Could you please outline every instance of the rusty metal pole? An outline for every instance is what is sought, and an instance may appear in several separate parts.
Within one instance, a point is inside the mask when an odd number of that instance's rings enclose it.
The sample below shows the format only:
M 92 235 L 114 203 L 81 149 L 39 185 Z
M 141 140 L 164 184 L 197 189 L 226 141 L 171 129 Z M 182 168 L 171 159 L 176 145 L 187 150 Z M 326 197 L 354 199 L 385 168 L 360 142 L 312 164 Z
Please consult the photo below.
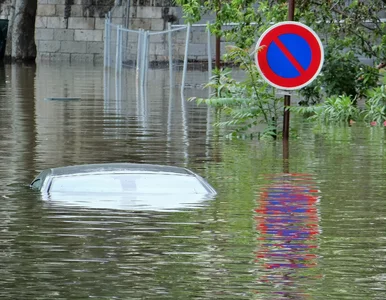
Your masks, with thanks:
M 294 21 L 295 4 L 295 0 L 289 0 L 288 7 L 288 21 Z
M 291 100 L 291 99 L 290 95 L 285 95 L 284 98 L 284 109 L 283 128 L 283 141 L 288 141 L 289 139 L 289 133 L 290 113 L 288 109 L 286 109 L 290 106 Z M 295 0 L 289 0 L 288 3 L 288 21 L 292 21 L 294 20 Z
M 288 109 L 291 104 L 291 99 L 290 95 L 285 95 L 284 98 L 284 105 L 283 126 L 283 150 L 284 168 L 284 172 L 287 173 L 289 172 L 288 160 L 289 158 L 289 140 L 290 118 L 290 112 Z M 288 21 L 294 21 L 295 4 L 295 0 L 288 0 Z

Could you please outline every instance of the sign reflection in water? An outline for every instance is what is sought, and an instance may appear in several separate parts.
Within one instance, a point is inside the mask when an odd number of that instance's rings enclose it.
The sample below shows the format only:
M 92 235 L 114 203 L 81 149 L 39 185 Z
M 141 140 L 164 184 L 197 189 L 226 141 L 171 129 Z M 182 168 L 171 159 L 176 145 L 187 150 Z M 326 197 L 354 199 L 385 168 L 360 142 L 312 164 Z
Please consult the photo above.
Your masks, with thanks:
M 257 293 L 263 293 L 264 286 L 271 285 L 267 290 L 285 298 L 290 296 L 299 299 L 307 298 L 307 294 L 299 287 L 303 285 L 298 281 L 305 276 L 310 277 L 316 272 L 303 272 L 307 269 L 316 267 L 318 260 L 315 250 L 318 246 L 318 236 L 320 232 L 318 209 L 319 193 L 310 175 L 298 174 L 284 174 L 280 176 L 275 176 L 270 179 L 272 183 L 262 188 L 259 200 L 259 205 L 256 209 L 256 217 L 259 245 L 256 255 L 256 261 L 262 271 L 258 281 L 262 289 Z

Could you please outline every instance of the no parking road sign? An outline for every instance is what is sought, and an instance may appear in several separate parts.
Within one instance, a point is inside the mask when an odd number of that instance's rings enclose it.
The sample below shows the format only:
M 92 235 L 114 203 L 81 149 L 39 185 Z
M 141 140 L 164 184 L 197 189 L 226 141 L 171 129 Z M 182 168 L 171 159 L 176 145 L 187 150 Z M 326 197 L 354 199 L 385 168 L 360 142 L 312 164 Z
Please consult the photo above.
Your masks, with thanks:
M 318 75 L 323 65 L 324 55 L 322 43 L 316 33 L 311 28 L 301 23 L 289 21 L 275 24 L 265 31 L 258 41 L 256 46 L 258 50 L 256 54 L 256 63 L 259 70 L 264 79 L 271 85 L 277 88 L 285 90 L 294 90 L 302 88 L 312 82 Z

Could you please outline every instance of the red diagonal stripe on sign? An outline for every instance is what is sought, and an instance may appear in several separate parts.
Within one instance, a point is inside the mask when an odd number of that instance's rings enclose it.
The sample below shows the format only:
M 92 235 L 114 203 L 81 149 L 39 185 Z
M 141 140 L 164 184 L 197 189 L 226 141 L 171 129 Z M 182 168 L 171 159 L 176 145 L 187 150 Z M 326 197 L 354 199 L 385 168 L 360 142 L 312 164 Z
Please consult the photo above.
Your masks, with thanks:
M 287 58 L 300 74 L 304 73 L 306 71 L 300 64 L 292 54 L 280 40 L 279 38 L 274 38 L 273 41 L 279 48 Z

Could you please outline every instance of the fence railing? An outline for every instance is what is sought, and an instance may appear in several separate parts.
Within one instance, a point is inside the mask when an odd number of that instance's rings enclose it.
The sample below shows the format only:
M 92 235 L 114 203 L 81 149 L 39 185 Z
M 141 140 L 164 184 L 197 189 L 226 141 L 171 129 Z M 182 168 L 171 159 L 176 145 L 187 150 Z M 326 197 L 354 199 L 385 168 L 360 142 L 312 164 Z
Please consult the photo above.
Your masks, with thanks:
M 141 86 L 147 84 L 147 74 L 150 64 L 160 64 L 168 66 L 170 71 L 170 78 L 173 78 L 173 73 L 176 68 L 182 68 L 181 83 L 182 91 L 185 87 L 188 64 L 190 38 L 192 27 L 206 27 L 206 24 L 182 25 L 171 25 L 169 22 L 167 30 L 162 31 L 136 30 L 132 30 L 125 28 L 121 25 L 112 24 L 110 17 L 106 15 L 105 24 L 104 65 L 106 68 L 114 68 L 116 72 L 122 72 L 122 67 L 132 68 L 136 71 L 137 81 Z M 210 77 L 212 73 L 212 64 L 211 35 L 208 30 L 206 50 L 209 76 Z

